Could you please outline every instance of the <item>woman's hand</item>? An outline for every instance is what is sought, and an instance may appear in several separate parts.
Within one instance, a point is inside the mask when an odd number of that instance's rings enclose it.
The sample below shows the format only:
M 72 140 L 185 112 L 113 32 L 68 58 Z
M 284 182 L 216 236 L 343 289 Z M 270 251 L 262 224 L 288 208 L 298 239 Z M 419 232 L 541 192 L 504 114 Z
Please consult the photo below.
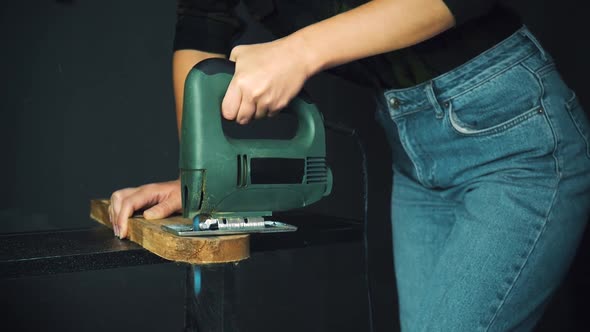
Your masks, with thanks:
M 230 60 L 236 62 L 235 73 L 226 93 L 222 105 L 222 114 L 226 120 L 235 120 L 240 124 L 245 124 L 252 120 L 274 115 L 283 108 L 297 95 L 312 72 L 309 67 L 308 55 L 298 42 L 293 38 L 286 37 L 272 42 L 258 44 L 237 46 L 231 51 Z
M 128 218 L 132 216 L 135 211 L 148 207 L 143 214 L 144 218 L 149 220 L 165 218 L 176 212 L 180 212 L 182 208 L 180 184 L 180 180 L 166 182 L 149 184 L 138 187 L 122 189 L 114 192 L 110 198 L 109 214 L 110 220 L 113 225 L 115 235 L 122 239 L 127 236 L 128 228 Z

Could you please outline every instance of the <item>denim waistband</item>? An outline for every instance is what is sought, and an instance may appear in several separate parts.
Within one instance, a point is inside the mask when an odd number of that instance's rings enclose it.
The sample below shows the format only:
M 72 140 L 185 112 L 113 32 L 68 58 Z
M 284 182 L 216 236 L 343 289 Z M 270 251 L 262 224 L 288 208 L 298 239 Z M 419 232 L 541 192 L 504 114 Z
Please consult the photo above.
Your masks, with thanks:
M 517 63 L 526 61 L 530 67 L 537 67 L 547 63 L 550 57 L 525 25 L 513 34 L 489 49 L 469 61 L 450 71 L 423 83 L 409 88 L 388 90 L 382 92 L 392 116 L 399 116 L 409 113 L 413 113 L 427 108 L 432 107 L 433 98 L 442 105 L 457 96 L 490 79 L 508 69 Z M 535 54 L 539 56 L 531 58 Z

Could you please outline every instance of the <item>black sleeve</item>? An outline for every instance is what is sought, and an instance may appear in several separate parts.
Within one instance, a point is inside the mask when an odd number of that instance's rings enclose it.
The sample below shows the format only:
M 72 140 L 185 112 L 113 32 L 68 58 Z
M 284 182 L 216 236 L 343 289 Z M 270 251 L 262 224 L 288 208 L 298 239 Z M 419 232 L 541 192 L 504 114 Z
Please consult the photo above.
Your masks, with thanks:
M 488 12 L 493 8 L 496 3 L 496 0 L 443 0 L 453 15 L 457 26 L 469 20 L 483 15 Z
M 232 40 L 242 28 L 242 23 L 235 13 L 235 8 L 240 0 L 177 0 L 177 18 L 173 48 L 174 50 L 187 49 L 192 49 L 215 53 L 228 54 L 230 50 Z

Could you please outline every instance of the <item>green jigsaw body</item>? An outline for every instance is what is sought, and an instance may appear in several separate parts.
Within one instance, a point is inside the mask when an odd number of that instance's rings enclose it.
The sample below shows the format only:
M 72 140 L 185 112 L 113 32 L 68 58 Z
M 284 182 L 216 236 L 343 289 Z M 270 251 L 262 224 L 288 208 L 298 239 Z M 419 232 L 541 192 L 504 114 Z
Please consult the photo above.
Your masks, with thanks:
M 286 110 L 297 118 L 298 126 L 295 135 L 290 139 L 237 139 L 226 136 L 222 128 L 221 103 L 233 75 L 234 67 L 232 62 L 222 59 L 207 59 L 196 65 L 189 74 L 185 82 L 180 151 L 180 165 L 183 213 L 184 217 L 193 219 L 197 217 L 268 216 L 274 211 L 281 211 L 308 206 L 332 192 L 332 173 L 326 162 L 325 133 L 322 116 L 314 104 L 309 103 L 299 96 L 293 99 Z

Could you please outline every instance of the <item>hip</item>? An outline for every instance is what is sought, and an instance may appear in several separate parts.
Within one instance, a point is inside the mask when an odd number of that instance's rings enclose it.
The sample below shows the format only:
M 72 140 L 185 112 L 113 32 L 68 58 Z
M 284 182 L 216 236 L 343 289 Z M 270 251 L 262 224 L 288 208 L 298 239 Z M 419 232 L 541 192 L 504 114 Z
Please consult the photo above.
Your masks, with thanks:
M 394 170 L 402 173 L 429 188 L 443 188 L 457 186 L 490 174 L 504 174 L 529 178 L 532 174 L 545 185 L 552 188 L 562 176 L 580 176 L 590 184 L 590 123 L 574 92 L 564 83 L 552 59 L 524 26 L 505 40 L 461 66 L 422 84 L 406 89 L 386 90 L 379 97 L 377 117 L 388 134 L 393 152 Z

